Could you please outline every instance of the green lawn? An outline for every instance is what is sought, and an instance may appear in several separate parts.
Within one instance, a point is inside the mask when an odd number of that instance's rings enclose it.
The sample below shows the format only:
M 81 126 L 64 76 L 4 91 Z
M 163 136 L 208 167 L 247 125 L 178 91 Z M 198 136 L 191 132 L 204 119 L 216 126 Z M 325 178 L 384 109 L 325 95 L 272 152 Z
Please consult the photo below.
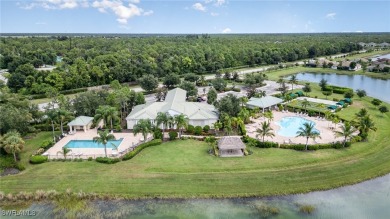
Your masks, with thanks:
M 351 148 L 339 150 L 331 149 L 312 152 L 303 152 L 280 149 L 265 149 L 253 148 L 254 154 L 241 158 L 217 158 L 207 154 L 208 145 L 204 143 L 192 140 L 181 140 L 165 143 L 158 146 L 147 148 L 131 160 L 111 165 L 101 164 L 94 161 L 72 162 L 50 162 L 34 166 L 26 163 L 27 169 L 18 175 L 4 177 L 0 178 L 0 190 L 6 192 L 33 191 L 40 189 L 46 190 L 53 189 L 60 191 L 70 188 L 74 191 L 94 192 L 105 194 L 120 195 L 133 198 L 140 197 L 220 197 L 243 196 L 263 196 L 304 192 L 327 189 L 358 182 L 390 172 L 390 135 L 390 113 L 383 115 L 368 102 L 371 98 L 365 98 L 361 101 L 356 98 L 354 105 L 338 113 L 344 118 L 352 118 L 354 112 L 363 106 L 367 108 L 375 121 L 379 131 L 370 134 L 369 142 L 354 144 Z M 41 133 L 33 139 L 27 141 L 26 149 L 22 156 L 24 163 L 42 140 L 51 138 L 51 133 Z

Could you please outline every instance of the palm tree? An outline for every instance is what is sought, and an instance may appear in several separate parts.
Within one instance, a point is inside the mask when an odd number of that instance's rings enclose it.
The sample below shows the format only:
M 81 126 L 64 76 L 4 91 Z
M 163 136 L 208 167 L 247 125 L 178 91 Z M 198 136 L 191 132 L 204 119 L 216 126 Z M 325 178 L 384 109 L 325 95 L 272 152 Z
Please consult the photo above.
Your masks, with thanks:
M 365 142 L 366 139 L 367 141 L 368 133 L 370 130 L 375 131 L 378 129 L 375 126 L 375 124 L 369 115 L 367 115 L 363 117 L 356 123 L 356 125 L 359 131 L 359 134 Z
M 274 116 L 273 118 L 273 114 L 272 111 L 268 111 L 264 113 L 264 117 L 267 118 L 269 123 L 273 120 Z
M 348 122 L 344 122 L 344 123 L 341 127 L 340 125 L 341 131 L 334 131 L 337 138 L 338 137 L 344 137 L 344 141 L 343 146 L 344 148 L 347 141 L 347 139 L 352 137 L 353 133 L 356 132 L 357 129 L 354 127 Z
M 109 134 L 108 130 L 104 130 L 106 131 L 98 131 L 98 134 L 99 136 L 93 138 L 93 142 L 95 142 L 100 143 L 104 145 L 105 157 L 107 157 L 107 149 L 106 144 L 107 146 L 108 141 L 113 140 L 115 140 L 115 136 L 113 134 Z
M 222 123 L 218 121 L 213 124 L 215 132 L 216 132 L 216 135 L 218 135 L 218 132 L 221 127 L 222 127 Z
M 320 135 L 320 133 L 314 130 L 314 123 L 309 123 L 307 122 L 303 124 L 303 127 L 300 127 L 296 134 L 297 134 L 297 137 L 306 137 L 307 141 L 306 140 L 305 150 L 307 150 L 308 144 L 309 137 L 310 139 L 311 137 L 314 141 L 317 137 L 321 138 Z
M 334 114 L 332 117 L 332 123 L 336 124 L 335 125 L 335 129 L 336 127 L 336 126 L 340 121 L 340 117 L 339 119 L 338 115 Z
M 262 140 L 264 143 L 265 139 L 265 136 L 270 137 L 271 137 L 271 138 L 275 136 L 269 122 L 264 121 L 264 122 L 261 123 L 261 127 L 255 130 L 258 134 L 257 133 L 256 137 L 261 136 L 262 136 Z
M 244 97 L 239 98 L 239 99 L 241 103 L 241 105 L 243 108 L 248 101 L 248 98 L 244 96 Z
M 355 114 L 357 118 L 361 118 L 367 116 L 368 114 L 368 113 L 367 109 L 363 108 L 359 110 L 359 112 Z
M 62 150 L 57 152 L 57 156 L 59 154 L 63 154 L 65 161 L 67 157 L 67 155 L 71 150 L 72 152 L 72 150 L 65 146 L 61 148 L 63 149 Z
M 332 113 L 329 111 L 325 111 L 324 115 L 326 120 L 328 120 L 329 121 L 332 117 Z M 328 126 L 329 128 L 329 124 L 328 122 Z
M 179 114 L 181 115 L 176 115 L 174 118 L 175 123 L 176 127 L 179 131 L 179 138 L 181 138 L 182 130 L 188 126 L 189 120 L 187 116 L 183 114 Z
M 215 152 L 215 144 L 217 140 L 216 139 L 214 136 L 210 136 L 205 138 L 205 142 L 208 143 L 212 151 L 213 149 Z
M 94 118 L 95 122 L 97 122 L 102 119 L 103 119 L 106 125 L 107 125 L 110 120 L 111 130 L 113 130 L 113 120 L 118 119 L 118 115 L 117 108 L 106 105 L 102 105 L 104 106 L 98 106 L 100 107 L 96 110 L 96 114 Z
M 283 78 L 279 78 L 277 82 L 279 84 L 279 88 L 282 88 L 282 84 L 286 82 L 285 81 Z
M 164 132 L 167 127 L 169 123 L 171 118 L 169 117 L 171 117 L 168 113 L 160 112 L 157 114 L 156 120 L 155 118 L 157 125 L 158 128 L 162 123 L 163 127 L 163 134 L 164 136 Z
M 60 122 L 61 131 L 62 135 L 64 133 L 63 128 L 63 123 L 71 119 L 72 119 L 72 114 L 68 111 L 64 109 L 59 109 L 57 112 L 57 118 L 58 118 Z
M 266 95 L 266 91 L 261 90 L 260 89 L 258 94 L 260 98 L 263 97 L 267 96 Z
M 56 110 L 52 109 L 54 110 L 48 110 L 46 114 L 49 120 L 51 121 L 52 131 L 53 138 L 53 142 L 55 142 L 55 135 L 54 131 L 55 129 L 54 124 L 56 120 L 58 115 Z
M 238 114 L 238 116 L 245 122 L 243 123 L 248 123 L 250 118 L 250 113 L 246 108 L 242 108 Z
M 292 88 L 291 90 L 293 90 L 294 83 L 295 85 L 298 81 L 296 75 L 292 75 L 289 80 L 290 84 L 291 82 Z
M 307 106 L 310 106 L 310 102 L 305 98 L 301 103 L 302 107 L 304 107 L 305 111 L 306 114 L 306 110 Z
M 136 123 L 138 124 L 134 125 L 133 130 L 134 135 L 136 135 L 141 132 L 144 138 L 144 143 L 145 143 L 147 139 L 147 135 L 150 133 L 153 133 L 153 126 L 150 120 L 151 119 L 141 119 Z
M 14 158 L 14 161 L 17 162 L 16 154 L 22 151 L 25 143 L 18 132 L 16 131 L 9 131 L 8 133 L 4 135 L 2 142 L 3 147 L 6 152 L 8 153 L 12 153 Z

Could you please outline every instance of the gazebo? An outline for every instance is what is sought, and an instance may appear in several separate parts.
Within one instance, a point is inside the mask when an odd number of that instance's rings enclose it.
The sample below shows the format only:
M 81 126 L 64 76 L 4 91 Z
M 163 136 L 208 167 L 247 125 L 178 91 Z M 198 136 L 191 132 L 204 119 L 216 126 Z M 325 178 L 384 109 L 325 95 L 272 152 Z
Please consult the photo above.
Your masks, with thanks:
M 239 137 L 225 136 L 226 137 L 222 137 L 218 142 L 219 156 L 222 157 L 240 157 L 244 155 L 244 150 L 246 147 Z
M 72 133 L 74 129 L 74 131 L 80 130 L 84 130 L 84 132 L 85 132 L 90 129 L 91 126 L 93 122 L 93 117 L 84 116 L 80 116 L 76 118 L 75 119 L 68 123 L 69 128 L 71 133 Z
M 256 107 L 260 108 L 264 113 L 264 111 L 266 108 L 270 109 L 278 104 L 283 102 L 283 100 L 279 98 L 271 96 L 264 96 L 266 97 L 258 98 L 253 98 L 255 97 L 250 98 L 248 102 L 246 104 L 247 108 L 252 109 L 253 109 Z

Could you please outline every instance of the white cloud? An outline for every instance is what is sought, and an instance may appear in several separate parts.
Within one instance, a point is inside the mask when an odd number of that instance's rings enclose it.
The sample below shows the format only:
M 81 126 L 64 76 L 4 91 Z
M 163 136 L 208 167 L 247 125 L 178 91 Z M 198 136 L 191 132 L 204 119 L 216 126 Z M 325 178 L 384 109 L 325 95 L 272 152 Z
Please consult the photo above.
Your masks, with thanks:
M 358 30 L 354 32 L 358 33 L 362 33 L 364 32 L 360 30 Z
M 215 3 L 216 6 L 220 6 L 226 3 L 226 1 L 224 0 L 216 0 Z
M 192 5 L 192 7 L 193 9 L 205 12 L 206 11 L 206 7 L 204 6 L 200 3 L 196 3 Z
M 121 0 L 101 0 L 99 1 L 97 0 L 92 3 L 92 7 L 97 8 L 100 12 L 105 13 L 109 10 L 113 12 L 117 17 L 117 21 L 121 24 L 127 24 L 128 20 L 129 19 L 135 16 L 148 16 L 153 14 L 153 11 L 151 10 L 144 12 L 144 10 L 136 5 L 132 3 L 129 3 L 126 7 Z M 131 1 L 136 3 L 140 1 Z
M 213 12 L 211 12 L 210 15 L 213 16 L 218 16 L 220 14 Z
M 142 14 L 145 16 L 147 16 L 151 15 L 155 12 L 152 10 L 150 10 L 145 12 Z
M 60 9 L 73 9 L 81 7 L 84 8 L 90 7 L 96 8 L 99 12 L 104 13 L 113 12 L 117 17 L 117 21 L 121 24 L 126 24 L 129 19 L 135 16 L 148 16 L 154 13 L 152 10 L 146 11 L 136 5 L 136 4 L 140 3 L 140 0 L 126 0 L 127 5 L 124 4 L 125 0 L 63 0 L 35 0 L 26 4 L 22 3 L 18 3 L 18 6 L 24 9 L 29 10 L 35 8 L 43 8 L 49 10 Z
M 224 28 L 226 29 L 222 30 L 222 33 L 231 33 L 232 30 L 229 28 Z
M 38 8 L 43 8 L 48 10 L 61 9 L 73 9 L 79 7 L 89 7 L 89 3 L 88 0 L 35 0 L 34 2 L 26 3 L 28 4 L 22 3 L 18 4 L 22 9 L 31 10 L 29 9 Z
M 333 19 L 331 20 L 335 19 L 336 13 L 332 12 L 333 13 L 328 13 L 325 17 L 328 19 Z

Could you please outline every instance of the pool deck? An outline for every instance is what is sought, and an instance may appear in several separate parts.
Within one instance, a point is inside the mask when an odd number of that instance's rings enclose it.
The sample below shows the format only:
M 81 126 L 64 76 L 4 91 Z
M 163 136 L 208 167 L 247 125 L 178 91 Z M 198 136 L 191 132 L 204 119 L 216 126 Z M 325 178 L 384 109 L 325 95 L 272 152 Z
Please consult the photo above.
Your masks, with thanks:
M 60 140 L 52 147 L 47 151 L 43 154 L 48 156 L 50 160 L 52 159 L 65 158 L 61 153 L 58 153 L 69 141 L 74 140 L 91 140 L 98 135 L 96 129 L 92 129 L 85 132 L 83 131 L 79 131 L 72 135 L 68 135 Z M 143 137 L 141 133 L 136 136 L 132 133 L 113 133 L 116 139 L 124 138 L 118 148 L 117 154 L 116 151 L 109 147 L 107 147 L 107 153 L 108 157 L 118 157 L 122 154 L 132 150 L 135 145 L 143 141 Z M 99 157 L 105 157 L 104 148 L 72 148 L 71 151 L 67 155 L 68 158 L 81 158 L 86 159 L 90 157 L 94 158 Z
M 314 117 L 304 116 L 295 114 L 297 113 L 287 112 L 273 111 L 274 118 L 271 122 L 271 127 L 275 135 L 273 138 L 269 137 L 265 137 L 265 141 L 271 141 L 276 142 L 282 144 L 294 143 L 294 144 L 298 143 L 305 144 L 307 139 L 303 137 L 287 137 L 276 134 L 280 130 L 280 126 L 275 123 L 285 117 L 295 116 L 299 116 L 306 119 L 316 123 L 315 128 L 320 131 L 321 138 L 316 138 L 314 142 L 313 139 L 309 139 L 308 144 L 327 143 L 338 141 L 344 141 L 343 137 L 338 137 L 336 138 L 331 126 L 333 129 L 336 125 L 331 122 L 326 120 L 318 120 Z M 257 119 L 251 119 L 252 123 L 246 125 L 247 135 L 253 138 L 257 138 L 257 139 L 262 140 L 260 135 L 258 138 L 256 136 L 257 134 L 256 129 L 260 127 L 261 122 L 268 121 L 265 117 L 261 117 Z M 336 127 L 337 130 L 339 130 L 339 123 Z

